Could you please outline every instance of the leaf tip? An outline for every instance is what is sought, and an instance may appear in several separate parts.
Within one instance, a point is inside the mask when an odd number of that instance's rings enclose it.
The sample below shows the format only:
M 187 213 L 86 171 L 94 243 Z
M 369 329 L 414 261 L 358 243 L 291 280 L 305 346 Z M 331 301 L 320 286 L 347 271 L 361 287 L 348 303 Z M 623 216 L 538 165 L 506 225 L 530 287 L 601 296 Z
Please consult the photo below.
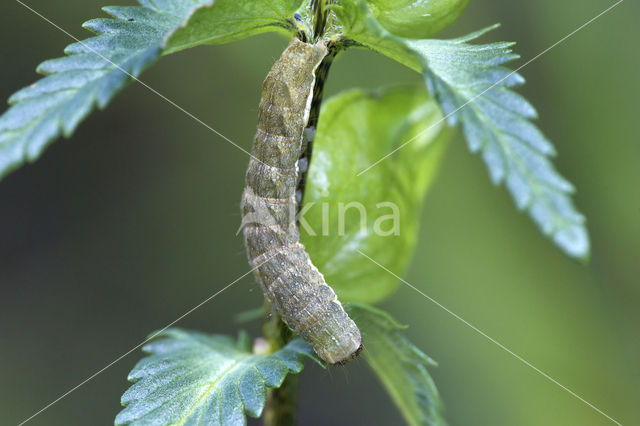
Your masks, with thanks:
M 82 28 L 91 32 L 95 34 L 99 34 L 99 30 L 100 26 L 99 19 L 93 19 L 83 22 L 81 25 Z
M 553 236 L 553 241 L 566 253 L 570 256 L 584 263 L 588 262 L 590 258 L 590 240 L 585 225 L 572 225 L 558 230 Z

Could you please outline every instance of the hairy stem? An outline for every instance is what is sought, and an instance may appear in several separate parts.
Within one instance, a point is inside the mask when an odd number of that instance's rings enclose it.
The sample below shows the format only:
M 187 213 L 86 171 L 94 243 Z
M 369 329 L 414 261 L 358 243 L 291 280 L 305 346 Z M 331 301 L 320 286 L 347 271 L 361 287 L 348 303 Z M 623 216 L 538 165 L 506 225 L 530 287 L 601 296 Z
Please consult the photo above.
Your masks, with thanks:
M 324 95 L 324 89 L 325 83 L 334 60 L 340 50 L 339 46 L 329 45 L 329 54 L 320 65 L 317 71 L 316 78 L 309 119 L 307 124 L 307 128 L 315 130 L 317 128 L 320 111 Z M 301 157 L 306 159 L 308 164 L 310 164 L 312 155 L 314 139 L 306 141 Z M 308 168 L 299 175 L 298 189 L 302 199 L 303 198 L 307 179 Z M 299 203 L 298 209 L 301 209 L 303 203 Z
M 263 416 L 263 424 L 266 426 L 292 426 L 295 424 L 298 384 L 298 379 L 297 375 L 288 375 L 282 385 L 277 389 L 268 389 L 267 400 Z M 270 346 L 271 351 L 276 351 L 284 346 L 291 338 L 293 334 L 271 307 L 267 301 L 265 304 L 265 318 L 263 328 L 263 333 Z

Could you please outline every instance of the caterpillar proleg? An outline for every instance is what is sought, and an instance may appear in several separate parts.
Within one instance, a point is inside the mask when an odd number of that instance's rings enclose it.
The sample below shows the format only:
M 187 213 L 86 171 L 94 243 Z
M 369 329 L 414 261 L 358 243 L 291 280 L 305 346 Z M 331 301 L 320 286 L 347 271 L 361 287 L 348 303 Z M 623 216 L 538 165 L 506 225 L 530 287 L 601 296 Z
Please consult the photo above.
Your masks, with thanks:
M 243 233 L 249 262 L 255 269 L 254 274 L 266 297 L 288 326 L 312 346 L 318 355 L 329 364 L 342 364 L 357 356 L 362 348 L 361 335 L 356 325 L 348 316 L 333 290 L 325 281 L 323 276 L 314 265 L 301 242 L 296 220 L 297 205 L 296 194 L 301 167 L 306 168 L 305 159 L 298 163 L 305 146 L 305 135 L 314 132 L 305 129 L 309 123 L 317 73 L 321 64 L 330 54 L 323 40 L 313 45 L 294 39 L 273 66 L 264 82 L 259 109 L 258 127 L 246 176 L 246 183 L 242 201 Z

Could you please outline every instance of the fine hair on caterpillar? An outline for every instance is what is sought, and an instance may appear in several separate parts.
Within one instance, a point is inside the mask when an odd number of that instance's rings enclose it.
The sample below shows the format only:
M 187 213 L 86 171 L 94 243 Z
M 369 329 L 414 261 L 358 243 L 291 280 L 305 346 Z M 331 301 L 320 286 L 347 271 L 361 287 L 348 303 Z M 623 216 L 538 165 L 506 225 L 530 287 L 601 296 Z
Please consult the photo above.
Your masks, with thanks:
M 295 214 L 301 202 L 299 188 L 301 174 L 305 173 L 310 153 L 309 144 L 313 138 L 316 116 L 311 124 L 312 113 L 317 114 L 318 87 L 323 81 L 317 75 L 333 56 L 323 41 L 311 44 L 294 39 L 273 66 L 263 84 L 257 131 L 246 176 L 246 183 L 242 198 L 243 234 L 249 262 L 255 269 L 254 274 L 266 297 L 288 326 L 312 346 L 320 358 L 330 364 L 343 364 L 357 356 L 362 349 L 361 335 L 356 325 L 347 314 L 332 288 L 326 283 L 323 276 L 314 265 L 301 242 Z

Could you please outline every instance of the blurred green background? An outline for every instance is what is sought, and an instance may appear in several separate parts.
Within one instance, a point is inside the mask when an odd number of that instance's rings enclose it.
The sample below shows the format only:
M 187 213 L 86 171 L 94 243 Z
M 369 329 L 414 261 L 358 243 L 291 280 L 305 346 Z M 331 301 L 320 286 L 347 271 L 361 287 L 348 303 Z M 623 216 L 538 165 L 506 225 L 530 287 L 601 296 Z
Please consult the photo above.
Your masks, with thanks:
M 161 328 L 248 270 L 240 238 L 235 235 L 240 221 L 238 209 L 247 156 L 135 83 L 117 97 L 106 111 L 94 114 L 70 140 L 57 141 L 35 165 L 25 167 L 0 182 L 0 424 L 17 424 L 140 342 L 152 330 Z M 570 260 L 543 238 L 525 215 L 516 212 L 505 190 L 491 187 L 483 162 L 469 154 L 460 136 L 455 137 L 424 211 L 419 245 L 407 280 L 625 425 L 640 424 L 640 279 L 640 154 L 638 118 L 640 103 L 638 2 L 627 1 L 521 71 L 529 82 L 522 91 L 541 112 L 540 125 L 561 152 L 555 164 L 577 187 L 576 205 L 587 215 L 594 249 L 587 267 Z M 409 325 L 410 338 L 441 365 L 432 371 L 445 403 L 451 425 L 605 425 L 611 422 L 405 286 L 381 306 Z M 249 150 L 254 132 L 261 81 L 287 41 L 269 34 L 221 47 L 203 47 L 166 57 L 142 76 L 145 82 Z M 474 0 L 461 19 L 442 36 L 460 35 L 499 21 L 503 26 L 483 40 L 514 40 L 525 62 L 613 3 L 605 0 L 515 2 L 506 0 Z M 347 368 L 324 371 L 312 366 L 302 374 L 300 424 L 400 424 L 399 414 L 360 359 Z M 44 59 L 60 56 L 70 39 L 16 2 L 9 0 L 0 5 L 0 95 L 2 99 L 36 79 L 34 68 Z M 33 420 L 32 425 L 112 424 L 127 383 L 125 376 L 142 354 L 137 350 Z M 419 81 L 419 76 L 374 53 L 350 50 L 334 66 L 328 87 L 330 94 L 347 88 Z M 235 333 L 234 314 L 260 306 L 262 294 L 249 276 L 180 322 L 179 326 L 213 332 Z M 86 37 L 79 24 L 101 14 L 102 0 L 31 1 L 27 3 L 75 36 Z M 255 335 L 258 323 L 248 325 Z

